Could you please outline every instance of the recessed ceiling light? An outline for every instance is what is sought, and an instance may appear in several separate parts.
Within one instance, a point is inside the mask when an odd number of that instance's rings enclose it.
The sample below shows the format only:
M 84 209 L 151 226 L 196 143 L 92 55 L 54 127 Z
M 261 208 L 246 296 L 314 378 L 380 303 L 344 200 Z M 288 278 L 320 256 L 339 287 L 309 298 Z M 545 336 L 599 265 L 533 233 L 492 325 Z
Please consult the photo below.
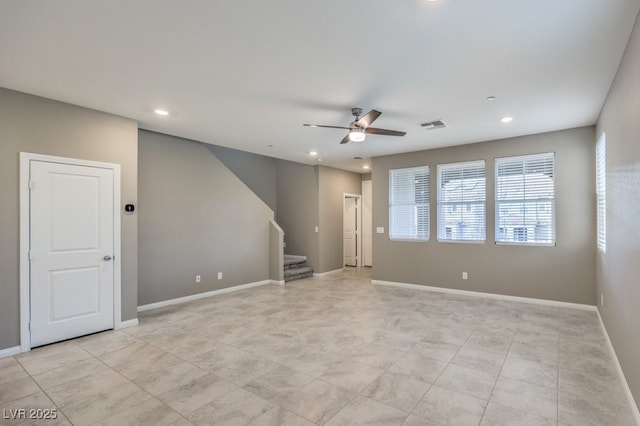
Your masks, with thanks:
M 317 161 L 318 162 L 322 162 L 322 158 L 317 158 L 316 162 Z
M 363 169 L 369 170 L 368 169 L 371 167 L 369 165 L 365 164 L 364 166 L 363 164 Z
M 514 118 L 510 116 L 506 116 L 501 119 L 502 124 L 503 123 L 508 123 L 512 121 L 513 119 Z
M 169 114 L 170 113 L 166 110 L 162 109 L 156 109 L 154 110 L 155 114 L 162 116 L 168 116 Z
M 315 151 L 311 151 L 310 150 L 309 155 L 314 156 L 318 155 L 319 154 Z
M 495 101 L 497 99 L 496 96 L 489 96 L 485 99 L 488 101 Z

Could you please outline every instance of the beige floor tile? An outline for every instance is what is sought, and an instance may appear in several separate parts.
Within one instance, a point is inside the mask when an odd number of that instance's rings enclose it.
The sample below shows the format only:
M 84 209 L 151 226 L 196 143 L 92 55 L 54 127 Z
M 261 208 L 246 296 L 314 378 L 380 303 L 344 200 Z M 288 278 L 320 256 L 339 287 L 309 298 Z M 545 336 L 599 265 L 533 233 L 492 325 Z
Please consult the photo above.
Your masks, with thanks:
M 317 379 L 302 388 L 299 392 L 291 393 L 283 398 L 281 404 L 284 408 L 293 412 L 298 415 L 315 423 L 323 424 L 331 418 L 355 397 L 356 393 L 351 392 L 332 384 Z
M 0 424 L 6 425 L 23 424 L 21 425 L 33 424 L 62 425 L 70 424 L 59 408 L 48 398 L 44 392 L 40 391 L 17 399 L 0 406 Z M 46 415 L 47 419 L 37 418 L 38 415 L 42 416 Z M 42 410 L 34 413 L 30 410 Z
M 505 355 L 492 352 L 488 352 L 467 347 L 464 347 L 459 350 L 451 361 L 451 363 L 459 366 L 466 367 L 490 373 L 499 373 L 503 366 L 505 359 Z
M 487 407 L 481 422 L 479 426 L 512 426 L 516 425 L 521 426 L 552 426 L 556 425 L 555 421 L 544 417 L 538 416 L 534 414 L 490 402 Z
M 487 404 L 485 400 L 480 399 L 437 386 L 433 386 L 418 404 L 414 410 L 413 414 L 442 425 L 460 426 L 473 425 L 478 425 L 481 419 Z
M 198 377 L 183 385 L 177 388 L 172 389 L 159 395 L 158 398 L 182 415 L 186 415 L 226 394 L 236 390 L 238 387 L 210 372 L 209 374 Z
M 275 406 L 264 399 L 242 389 L 237 389 L 190 413 L 187 417 L 194 425 L 225 425 L 232 426 L 249 424 L 256 419 L 267 412 Z
M 123 349 L 140 341 L 123 330 L 118 331 L 107 331 L 100 333 L 77 339 L 76 343 L 86 351 L 95 356 Z
M 91 355 L 78 346 L 71 343 L 63 343 L 59 345 L 54 345 L 36 349 L 16 357 L 19 362 L 30 375 L 35 375 L 58 368 L 62 366 L 69 365 L 91 358 Z
M 505 406 L 517 409 L 548 418 L 555 421 L 557 419 L 558 405 L 558 395 L 557 390 L 502 376 L 500 376 L 493 390 L 490 401 Z
M 250 425 L 255 426 L 311 426 L 315 424 L 279 406 L 273 408 L 250 422 Z
M 324 381 L 339 386 L 344 389 L 357 393 L 361 391 L 384 373 L 384 370 L 359 363 L 350 359 L 333 366 L 319 378 Z
M 198 378 L 208 374 L 208 371 L 195 366 L 192 364 L 184 361 L 180 363 L 172 365 L 168 368 L 155 371 L 147 375 L 134 380 L 135 383 L 153 395 L 157 396 L 170 390 L 178 388 L 185 385 Z
M 132 380 L 142 377 L 162 369 L 168 369 L 185 361 L 169 353 L 162 351 L 155 351 L 148 356 L 134 359 L 127 362 L 121 363 L 113 367 L 116 370 L 126 377 Z
M 449 364 L 436 381 L 435 385 L 459 392 L 468 395 L 484 400 L 488 400 L 498 377 L 497 374 L 451 364 Z
M 0 385 L 0 405 L 4 405 L 8 403 L 32 394 L 40 392 L 40 388 L 31 377 L 24 377 L 19 379 L 4 383 L 5 384 Z
M 105 391 L 84 396 L 80 396 L 76 399 L 61 407 L 62 410 L 69 420 L 75 425 L 91 424 L 98 421 L 112 416 L 116 413 L 124 411 L 152 397 L 134 384 L 127 381 L 127 382 Z
M 427 383 L 432 384 L 447 366 L 447 362 L 429 358 L 413 353 L 407 353 L 394 364 L 390 367 L 388 371 L 408 376 Z
M 314 380 L 314 377 L 283 366 L 278 366 L 273 370 L 251 381 L 242 388 L 253 393 L 275 404 L 279 404 L 286 397 L 290 395 L 301 391 L 302 388 Z
M 399 410 L 375 401 L 366 397 L 358 396 L 326 423 L 329 426 L 342 426 L 359 424 L 364 425 L 376 425 L 383 426 L 402 425 L 409 414 Z
M 520 380 L 538 385 L 556 389 L 558 385 L 558 368 L 552 365 L 511 357 L 507 357 L 500 374 L 507 377 Z
M 6 383 L 14 381 L 20 379 L 28 377 L 27 373 L 18 361 L 13 357 L 9 357 L 4 359 L 0 359 L 0 386 Z
M 360 363 L 385 370 L 387 369 L 401 358 L 407 351 L 402 350 L 377 343 L 374 342 L 368 345 L 350 357 L 351 359 Z
M 83 378 L 108 369 L 108 366 L 99 360 L 92 357 L 92 358 L 69 365 L 64 366 L 38 374 L 33 376 L 33 379 L 45 390 L 55 386 L 67 383 L 79 379 Z
M 141 403 L 95 424 L 95 426 L 163 426 L 168 425 L 182 418 L 182 416 L 157 399 L 149 399 Z
M 361 394 L 362 395 L 403 411 L 407 413 L 411 412 L 427 391 L 431 385 L 419 380 L 413 379 L 407 376 L 389 372 L 386 372 L 366 388 Z

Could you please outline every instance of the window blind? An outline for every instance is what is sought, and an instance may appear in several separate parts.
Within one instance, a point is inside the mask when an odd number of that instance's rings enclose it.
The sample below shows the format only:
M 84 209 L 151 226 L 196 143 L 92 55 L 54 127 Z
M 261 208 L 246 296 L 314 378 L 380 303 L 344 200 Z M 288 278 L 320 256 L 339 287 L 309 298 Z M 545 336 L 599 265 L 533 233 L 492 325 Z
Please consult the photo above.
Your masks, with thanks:
M 596 182 L 597 204 L 597 246 L 600 251 L 606 251 L 606 138 L 604 132 L 596 145 Z
M 394 239 L 419 240 L 429 240 L 429 166 L 389 170 L 389 238 Z
M 485 161 L 474 161 L 472 162 L 438 165 L 438 241 L 485 241 L 486 237 L 486 192 Z
M 556 233 L 555 226 L 555 187 L 554 183 L 555 153 L 544 153 L 514 157 L 500 158 L 495 160 L 496 174 L 495 201 L 496 205 L 496 242 L 501 243 L 532 244 L 555 244 Z

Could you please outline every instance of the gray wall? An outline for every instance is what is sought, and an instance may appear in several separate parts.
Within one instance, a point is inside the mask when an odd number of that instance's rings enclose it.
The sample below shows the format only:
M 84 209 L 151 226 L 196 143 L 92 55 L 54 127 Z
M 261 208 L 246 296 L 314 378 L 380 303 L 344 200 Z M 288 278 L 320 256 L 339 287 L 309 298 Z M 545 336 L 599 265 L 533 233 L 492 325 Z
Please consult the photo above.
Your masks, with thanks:
M 373 233 L 373 279 L 561 301 L 595 305 L 595 258 L 594 127 L 575 129 L 461 146 L 374 158 L 372 178 L 373 196 L 373 227 L 384 226 L 385 234 Z M 530 247 L 494 244 L 494 158 L 552 151 L 556 153 L 556 200 L 557 247 Z M 481 244 L 436 243 L 436 166 L 441 163 L 486 159 L 487 193 L 487 243 Z M 388 240 L 388 169 L 429 165 L 431 171 L 430 242 L 401 242 Z M 468 272 L 469 280 L 462 280 L 462 271 Z
M 139 217 L 139 304 L 143 305 L 194 294 L 269 279 L 269 222 L 273 217 L 273 211 L 261 200 L 201 143 L 152 132 L 139 131 Z M 223 280 L 217 280 L 217 272 L 223 272 Z M 201 275 L 201 283 L 195 283 L 195 275 Z
M 277 160 L 274 158 L 215 145 L 206 145 L 209 150 L 220 160 L 273 210 L 277 211 L 276 179 L 277 167 Z
M 606 224 L 607 230 L 606 253 L 597 253 L 597 296 L 604 295 L 604 306 L 598 307 L 636 402 L 640 406 L 640 369 L 637 364 L 640 359 L 640 342 L 638 328 L 640 321 L 640 144 L 640 21 L 637 20 L 619 69 L 606 100 L 597 125 L 597 135 L 606 132 L 606 193 L 607 201 Z
M 319 227 L 320 231 L 319 240 L 320 262 L 316 272 L 325 272 L 340 269 L 344 266 L 343 259 L 343 202 L 345 193 L 356 194 L 361 194 L 361 175 L 346 171 L 322 166 L 318 166 L 319 178 Z
M 318 171 L 317 167 L 302 164 L 283 160 L 277 160 L 277 203 L 276 222 L 281 226 L 285 233 L 285 253 L 290 254 L 307 256 L 307 263 L 315 269 L 320 268 L 319 243 L 319 233 L 315 233 L 315 226 L 319 226 L 319 210 Z
M 0 334 L 0 349 L 17 346 L 19 342 L 19 152 L 26 152 L 121 164 L 122 194 L 122 203 L 137 203 L 137 123 L 132 120 L 71 105 L 0 88 L 0 197 L 2 204 L 0 211 Z M 136 318 L 137 296 L 137 236 L 138 218 L 136 214 L 121 216 L 122 230 L 122 320 Z

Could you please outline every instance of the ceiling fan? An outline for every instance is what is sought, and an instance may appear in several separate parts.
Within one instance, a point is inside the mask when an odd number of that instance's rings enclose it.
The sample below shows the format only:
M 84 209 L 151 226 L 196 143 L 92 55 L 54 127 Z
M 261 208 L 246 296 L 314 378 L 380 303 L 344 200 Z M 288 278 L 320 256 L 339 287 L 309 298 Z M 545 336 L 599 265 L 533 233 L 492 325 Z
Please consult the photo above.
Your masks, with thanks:
M 341 129 L 349 130 L 348 134 L 342 139 L 341 144 L 345 144 L 349 142 L 362 142 L 365 140 L 366 134 L 373 134 L 391 136 L 404 136 L 406 132 L 369 127 L 382 113 L 376 110 L 372 110 L 362 116 L 362 108 L 352 108 L 351 112 L 355 118 L 354 121 L 349 124 L 349 127 L 336 126 L 312 124 L 303 124 L 303 126 L 312 127 L 317 127 Z

